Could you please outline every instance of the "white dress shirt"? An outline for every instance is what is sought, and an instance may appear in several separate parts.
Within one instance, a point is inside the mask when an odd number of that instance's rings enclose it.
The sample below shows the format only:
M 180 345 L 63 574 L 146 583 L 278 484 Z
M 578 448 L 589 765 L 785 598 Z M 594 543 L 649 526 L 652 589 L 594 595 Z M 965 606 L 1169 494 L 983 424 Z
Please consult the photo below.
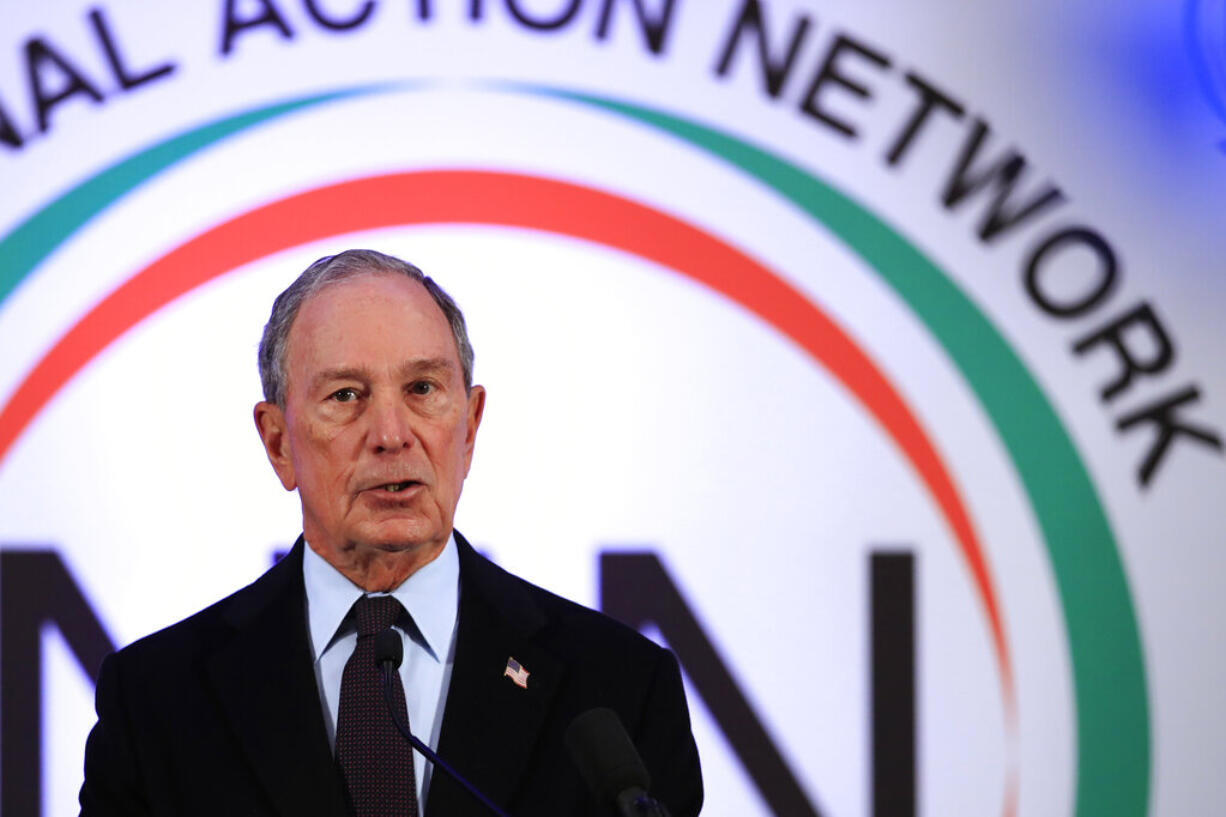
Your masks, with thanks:
M 453 666 L 459 591 L 459 567 L 456 543 L 452 536 L 439 556 L 413 574 L 391 593 L 411 616 L 412 624 L 397 624 L 405 651 L 400 670 L 412 734 L 436 750 Z M 306 545 L 303 566 L 307 606 L 308 634 L 314 657 L 314 669 L 328 736 L 335 752 L 335 733 L 343 670 L 357 643 L 356 626 L 348 612 L 364 592 Z M 424 812 L 431 772 L 424 757 L 414 750 L 414 768 L 420 812 Z

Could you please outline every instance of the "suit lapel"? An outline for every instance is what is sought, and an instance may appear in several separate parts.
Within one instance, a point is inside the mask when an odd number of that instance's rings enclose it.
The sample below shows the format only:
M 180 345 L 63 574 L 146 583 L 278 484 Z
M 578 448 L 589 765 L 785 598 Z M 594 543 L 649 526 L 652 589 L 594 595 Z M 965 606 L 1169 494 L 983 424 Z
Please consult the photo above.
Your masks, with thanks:
M 513 578 L 472 551 L 467 542 L 456 533 L 461 569 L 461 589 L 455 659 L 440 736 L 439 755 L 496 803 L 505 807 L 515 792 L 561 678 L 562 664 L 534 643 L 532 636 L 545 623 L 541 611 Z M 488 817 L 488 811 L 439 769 L 434 770 L 426 813 L 434 815 Z M 524 689 L 504 675 L 509 658 L 515 658 L 529 674 Z
M 233 639 L 214 654 L 209 663 L 209 674 L 223 707 L 252 767 L 280 813 L 287 817 L 314 814 L 346 815 L 348 808 L 329 747 L 308 643 L 302 570 L 302 542 L 301 538 L 292 551 L 260 580 L 233 598 L 225 616 L 236 629 Z

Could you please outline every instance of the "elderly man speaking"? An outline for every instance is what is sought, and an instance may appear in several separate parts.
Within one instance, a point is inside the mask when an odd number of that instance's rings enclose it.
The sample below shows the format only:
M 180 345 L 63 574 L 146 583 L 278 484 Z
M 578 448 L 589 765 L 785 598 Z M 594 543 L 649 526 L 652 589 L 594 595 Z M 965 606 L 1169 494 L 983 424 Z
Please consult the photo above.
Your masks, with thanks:
M 482 417 L 486 391 L 472 382 L 473 355 L 460 309 L 442 289 L 413 265 L 372 250 L 351 250 L 316 261 L 277 299 L 260 345 L 259 360 L 265 399 L 254 408 L 255 424 L 281 485 L 300 494 L 303 534 L 288 555 L 254 583 L 190 618 L 114 653 L 103 664 L 97 688 L 98 721 L 87 743 L 81 802 L 83 817 L 107 815 L 315 815 L 485 817 L 497 808 L 514 817 L 615 814 L 613 805 L 591 795 L 566 751 L 564 736 L 574 718 L 597 707 L 611 709 L 628 729 L 653 781 L 651 792 L 675 817 L 697 815 L 702 801 L 701 776 L 678 667 L 672 655 L 628 628 L 514 577 L 478 555 L 452 525 Z M 392 713 L 489 801 L 487 805 L 411 747 L 394 724 Z M 379 669 L 390 629 L 403 651 L 398 684 L 390 660 Z

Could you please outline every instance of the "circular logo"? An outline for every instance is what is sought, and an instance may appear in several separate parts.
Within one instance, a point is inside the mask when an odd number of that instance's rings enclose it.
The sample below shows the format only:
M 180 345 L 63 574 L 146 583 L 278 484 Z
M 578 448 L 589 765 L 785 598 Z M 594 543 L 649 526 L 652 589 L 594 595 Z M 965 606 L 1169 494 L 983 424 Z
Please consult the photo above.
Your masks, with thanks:
M 869 207 L 788 158 L 686 114 L 554 86 L 491 84 L 456 92 L 379 83 L 296 97 L 221 117 L 147 147 L 70 189 L 0 240 L 6 296 L 36 273 L 65 281 L 85 258 L 96 257 L 117 285 L 78 312 L 13 384 L 0 410 L 0 478 L 28 519 L 55 511 L 63 546 L 90 582 L 122 641 L 140 635 L 148 604 L 184 615 L 232 587 L 295 533 L 292 498 L 278 504 L 254 440 L 232 409 L 235 391 L 255 400 L 254 341 L 272 295 L 315 256 L 360 241 L 399 253 L 437 273 L 468 311 L 491 408 L 458 523 L 493 556 L 538 582 L 595 604 L 591 576 L 603 555 L 655 550 L 693 617 L 721 672 L 686 666 L 712 795 L 725 805 L 768 796 L 738 728 L 713 699 L 740 700 L 811 813 L 869 813 L 872 784 L 885 779 L 873 719 L 908 717 L 874 710 L 876 683 L 915 696 L 910 723 L 926 812 L 1144 814 L 1149 770 L 1146 688 L 1133 608 L 1111 530 L 1086 469 L 1050 401 L 1010 344 L 940 266 Z M 279 159 L 256 200 L 185 196 L 244 152 Z M 602 166 L 589 137 L 633 146 L 634 166 Z M 311 168 L 311 138 L 347 139 L 352 151 Z M 108 227 L 125 236 L 147 223 L 155 251 L 107 244 Z M 566 130 L 555 155 L 520 141 L 541 128 Z M 192 589 L 160 588 L 156 578 L 179 565 L 199 576 Z M 388 144 L 406 119 L 431 130 Z M 657 621 L 664 642 L 684 636 Z

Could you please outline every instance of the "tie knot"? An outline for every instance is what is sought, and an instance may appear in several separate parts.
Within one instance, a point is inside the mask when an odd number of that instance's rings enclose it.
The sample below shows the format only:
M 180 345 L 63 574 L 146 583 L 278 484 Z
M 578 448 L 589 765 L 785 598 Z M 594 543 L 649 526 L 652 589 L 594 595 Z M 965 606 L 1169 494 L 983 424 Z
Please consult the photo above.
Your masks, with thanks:
M 353 608 L 356 618 L 358 637 L 373 635 L 388 628 L 397 621 L 403 611 L 403 607 L 394 596 L 377 596 L 373 597 L 363 596 L 356 601 Z

